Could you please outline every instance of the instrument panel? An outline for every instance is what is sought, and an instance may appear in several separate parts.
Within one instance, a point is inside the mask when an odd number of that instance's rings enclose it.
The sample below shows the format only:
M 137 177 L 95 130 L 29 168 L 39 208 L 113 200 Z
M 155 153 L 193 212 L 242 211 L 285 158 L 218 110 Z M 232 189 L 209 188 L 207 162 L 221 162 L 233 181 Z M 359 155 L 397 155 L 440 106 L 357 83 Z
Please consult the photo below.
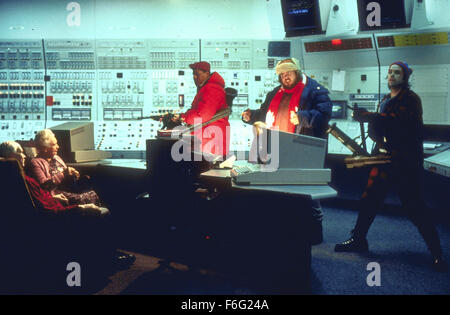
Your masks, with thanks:
M 36 131 L 71 121 L 93 121 L 95 128 L 95 144 L 97 149 L 113 151 L 145 151 L 145 139 L 154 138 L 162 123 L 140 117 L 173 112 L 183 112 L 189 109 L 197 91 L 189 64 L 202 60 L 210 62 L 212 71 L 216 71 L 224 78 L 226 86 L 239 91 L 233 102 L 233 110 L 230 117 L 231 131 L 230 151 L 248 151 L 253 137 L 250 127 L 241 121 L 241 112 L 247 108 L 256 109 L 260 107 L 268 93 L 279 84 L 274 69 L 278 61 L 286 57 L 269 55 L 270 40 L 129 39 L 103 39 L 91 40 L 0 40 L 0 141 L 11 140 L 30 140 Z M 344 104 L 352 107 L 356 104 L 369 110 L 376 110 L 381 96 L 388 92 L 386 78 L 379 74 L 377 67 L 330 69 L 307 67 L 331 62 L 326 52 L 303 52 L 300 58 L 307 64 L 302 66 L 305 73 L 329 89 L 333 105 L 333 121 L 352 138 L 360 138 L 360 125 L 352 120 L 350 111 Z M 428 106 L 428 104 L 444 104 L 448 98 L 448 66 L 434 65 L 415 66 L 411 81 L 412 87 L 422 98 L 425 123 L 445 124 L 449 114 L 447 106 Z M 347 149 L 330 136 L 328 153 L 348 154 Z M 290 43 L 291 54 L 295 53 L 295 45 L 288 41 L 284 41 Z M 381 67 L 381 73 L 387 73 L 387 67 Z
M 145 139 L 154 138 L 161 125 L 158 121 L 141 120 L 140 117 L 171 112 L 183 112 L 189 109 L 197 91 L 189 64 L 202 60 L 210 61 L 212 71 L 217 71 L 224 79 L 227 87 L 234 87 L 238 92 L 230 119 L 233 127 L 231 133 L 231 150 L 248 150 L 252 135 L 247 132 L 248 126 L 241 122 L 240 113 L 247 108 L 258 108 L 266 95 L 277 83 L 273 68 L 277 60 L 268 57 L 268 41 L 241 40 L 237 41 L 185 39 L 160 39 L 116 40 L 112 39 L 84 40 L 0 40 L 0 121 L 2 125 L 0 132 L 0 140 L 30 140 L 36 131 L 70 121 L 94 121 L 96 149 L 126 151 L 145 150 Z

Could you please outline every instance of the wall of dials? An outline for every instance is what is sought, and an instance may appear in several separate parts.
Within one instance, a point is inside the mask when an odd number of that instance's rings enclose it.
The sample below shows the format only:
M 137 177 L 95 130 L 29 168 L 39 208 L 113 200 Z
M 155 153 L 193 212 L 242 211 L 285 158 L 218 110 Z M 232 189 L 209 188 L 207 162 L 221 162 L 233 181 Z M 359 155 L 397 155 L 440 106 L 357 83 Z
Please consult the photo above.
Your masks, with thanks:
M 154 137 L 161 124 L 152 120 L 139 120 L 140 117 L 172 111 L 183 111 L 189 108 L 196 91 L 188 65 L 201 59 L 209 61 L 213 70 L 218 71 L 224 78 L 227 86 L 238 90 L 231 118 L 231 150 L 247 151 L 252 138 L 251 128 L 240 121 L 240 113 L 247 108 L 258 108 L 264 100 L 266 93 L 278 84 L 273 68 L 282 57 L 272 57 L 268 55 L 268 40 L 161 40 L 142 39 L 141 40 L 0 40 L 0 140 L 28 140 L 34 136 L 35 131 L 69 121 L 91 121 L 95 123 L 95 141 L 97 149 L 117 151 L 145 151 L 145 139 Z M 365 36 L 362 41 L 371 41 L 371 47 L 341 51 L 307 51 L 308 44 L 315 41 L 296 39 L 291 41 L 291 53 L 300 59 L 305 72 L 329 89 L 331 99 L 335 101 L 333 121 L 351 137 L 360 141 L 360 125 L 352 120 L 350 110 L 341 106 L 357 104 L 370 110 L 375 110 L 380 96 L 388 92 L 386 76 L 389 63 L 398 59 L 407 60 L 415 70 L 411 78 L 412 88 L 423 98 L 424 120 L 427 124 L 446 125 L 450 123 L 448 65 L 449 45 L 392 48 L 379 48 L 380 72 L 372 38 Z M 350 153 L 335 139 L 330 136 L 329 149 L 331 153 Z
M 210 61 L 213 70 L 219 72 L 225 80 L 227 86 L 238 90 L 230 119 L 231 127 L 231 149 L 238 151 L 248 150 L 252 137 L 250 126 L 243 124 L 240 119 L 240 113 L 247 108 L 259 108 L 267 93 L 278 84 L 273 68 L 282 57 L 269 56 L 268 40 L 155 39 L 121 40 L 116 39 L 88 40 L 0 40 L 0 141 L 12 139 L 25 140 L 33 138 L 35 131 L 69 121 L 94 121 L 96 148 L 101 150 L 122 151 L 145 151 L 145 139 L 154 137 L 161 124 L 152 120 L 140 120 L 139 117 L 168 112 L 184 111 L 188 109 L 196 93 L 189 64 L 201 60 Z M 380 95 L 388 92 L 386 76 L 388 64 L 398 59 L 407 60 L 414 69 L 411 81 L 413 89 L 422 97 L 425 124 L 450 125 L 449 94 L 449 45 L 377 48 L 381 65 L 379 71 L 374 41 L 371 36 L 360 36 L 360 39 L 352 37 L 351 41 L 370 42 L 370 47 L 337 51 L 311 50 L 309 45 L 320 40 L 291 39 L 291 55 L 299 58 L 306 74 L 314 78 L 330 90 L 331 99 L 335 101 L 333 121 L 346 133 L 360 142 L 360 125 L 352 120 L 350 111 L 344 106 L 357 104 L 375 111 Z M 330 136 L 329 152 L 346 154 L 350 151 Z
M 349 45 L 349 50 L 332 47 L 330 40 L 320 39 L 311 40 L 307 39 L 297 39 L 293 41 L 293 45 L 302 47 L 300 58 L 306 73 L 328 88 L 330 92 L 330 97 L 334 102 L 332 123 L 336 123 L 338 127 L 359 143 L 361 142 L 361 132 L 359 124 L 351 119 L 351 110 L 342 106 L 346 104 L 352 107 L 356 104 L 374 112 L 378 109 L 379 99 L 389 92 L 387 84 L 387 73 L 389 65 L 393 62 L 399 60 L 406 61 L 414 69 L 410 79 L 411 87 L 422 99 L 424 124 L 450 126 L 450 83 L 449 79 L 450 65 L 450 56 L 449 33 L 445 32 L 431 33 L 385 33 L 360 35 L 342 39 L 342 45 Z M 346 154 L 351 152 L 333 137 L 329 136 L 329 153 Z M 367 136 L 367 123 L 365 127 L 368 149 L 374 145 Z
M 154 137 L 161 124 L 152 120 L 139 120 L 140 117 L 167 112 L 183 111 L 189 108 L 196 93 L 196 89 L 189 64 L 201 59 L 210 61 L 213 70 L 219 72 L 224 78 L 227 86 L 239 90 L 234 102 L 233 113 L 231 117 L 232 150 L 247 150 L 251 137 L 251 129 L 240 122 L 240 112 L 249 107 L 255 108 L 261 104 L 266 94 L 277 83 L 273 68 L 280 58 L 268 56 L 268 41 L 258 40 L 159 40 L 144 39 L 137 40 L 0 40 L 0 140 L 14 139 L 27 140 L 33 137 L 35 131 L 69 121 L 95 121 L 95 140 L 97 149 L 122 151 L 145 150 L 145 139 Z
M 238 90 L 231 119 L 231 150 L 248 150 L 252 137 L 251 128 L 240 121 L 240 112 L 247 108 L 257 109 L 264 100 L 266 93 L 278 84 L 273 68 L 282 57 L 268 52 L 269 41 L 283 41 L 284 32 L 280 0 L 219 0 L 215 1 L 189 0 L 168 1 L 164 0 L 144 1 L 80 0 L 76 1 L 44 0 L 0 1 L 0 141 L 12 139 L 25 140 L 33 138 L 36 131 L 70 121 L 94 121 L 96 149 L 131 153 L 118 156 L 144 155 L 146 139 L 154 137 L 160 123 L 150 120 L 138 120 L 143 116 L 170 111 L 184 111 L 189 108 L 196 91 L 188 64 L 201 60 L 210 61 L 213 70 L 223 75 L 227 86 Z M 386 31 L 345 36 L 341 39 L 354 41 L 346 51 L 328 47 L 330 39 L 323 35 L 290 39 L 290 54 L 299 59 L 306 74 L 316 79 L 330 90 L 330 96 L 335 103 L 332 121 L 353 138 L 357 138 L 360 132 L 359 125 L 352 120 L 350 111 L 343 106 L 356 104 L 374 110 L 380 95 L 387 92 L 386 74 L 388 65 L 395 60 L 406 60 L 414 69 L 412 85 L 423 101 L 425 124 L 450 125 L 449 72 L 450 68 L 448 32 L 438 44 L 430 43 L 400 47 L 380 44 L 379 38 L 394 35 Z M 328 31 L 328 16 L 335 1 L 320 1 L 322 27 Z M 347 154 L 348 150 L 330 136 L 329 152 Z M 75 11 L 73 3 L 79 4 L 80 21 L 76 26 L 72 24 Z M 413 1 L 406 1 L 408 17 L 413 6 Z M 401 29 L 399 34 L 410 34 L 413 30 Z M 439 23 L 448 31 L 448 23 Z

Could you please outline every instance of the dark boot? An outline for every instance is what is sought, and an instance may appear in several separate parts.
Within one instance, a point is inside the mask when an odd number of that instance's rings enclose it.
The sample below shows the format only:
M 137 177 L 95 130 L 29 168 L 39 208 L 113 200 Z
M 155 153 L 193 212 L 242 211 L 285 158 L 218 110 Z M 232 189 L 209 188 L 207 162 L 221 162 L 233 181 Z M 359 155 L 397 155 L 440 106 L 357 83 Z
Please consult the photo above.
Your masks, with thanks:
M 420 201 L 415 204 L 410 204 L 409 206 L 411 219 L 418 229 L 432 255 L 432 266 L 435 271 L 442 272 L 447 272 L 448 268 L 447 264 L 443 258 L 442 254 L 442 250 L 438 233 L 436 228 L 432 221 L 428 215 L 423 214 L 429 212 L 423 209 L 427 209 L 426 205 L 421 201 Z M 422 206 L 415 206 L 420 205 Z
M 312 220 L 311 231 L 311 245 L 317 245 L 322 243 L 323 241 L 323 230 L 322 225 L 323 213 L 320 201 L 318 200 L 314 200 L 312 201 L 311 202 Z
M 359 237 L 355 236 L 352 236 L 351 238 L 339 244 L 336 244 L 335 249 L 336 252 L 367 252 L 368 250 L 368 243 L 366 239 L 364 238 Z
M 433 259 L 432 266 L 435 271 L 445 273 L 448 271 L 448 266 L 446 262 L 441 255 L 437 256 L 434 256 Z

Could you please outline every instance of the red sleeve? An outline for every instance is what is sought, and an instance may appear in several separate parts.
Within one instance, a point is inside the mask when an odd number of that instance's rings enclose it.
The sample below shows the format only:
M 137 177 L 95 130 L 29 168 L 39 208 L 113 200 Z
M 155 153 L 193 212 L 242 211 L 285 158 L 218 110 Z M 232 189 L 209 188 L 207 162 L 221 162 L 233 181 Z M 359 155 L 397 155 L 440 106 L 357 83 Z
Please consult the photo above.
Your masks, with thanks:
M 72 209 L 77 208 L 77 205 L 64 206 L 57 200 L 52 196 L 50 192 L 41 188 L 37 181 L 30 177 L 26 176 L 26 180 L 28 185 L 30 189 L 31 194 L 36 202 L 36 206 L 41 209 L 48 211 L 54 212 L 55 213 L 63 211 L 67 211 Z
M 207 85 L 199 92 L 197 104 L 194 104 L 192 109 L 188 110 L 185 114 L 180 115 L 184 119 L 187 124 L 192 125 L 194 124 L 194 119 L 201 119 L 201 123 L 208 121 L 212 118 L 225 102 L 225 92 L 222 90 L 213 86 L 211 87 Z

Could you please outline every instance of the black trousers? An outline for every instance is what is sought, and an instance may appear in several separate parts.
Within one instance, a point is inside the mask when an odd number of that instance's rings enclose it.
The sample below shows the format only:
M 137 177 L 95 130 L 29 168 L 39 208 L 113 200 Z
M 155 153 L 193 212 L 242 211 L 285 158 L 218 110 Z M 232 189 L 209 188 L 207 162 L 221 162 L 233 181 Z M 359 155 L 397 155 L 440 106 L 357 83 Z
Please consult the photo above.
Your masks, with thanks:
M 433 256 L 437 256 L 442 254 L 438 233 L 431 218 L 430 213 L 427 213 L 427 208 L 422 195 L 422 186 L 423 167 L 416 167 L 397 161 L 393 161 L 392 165 L 386 165 L 373 167 L 370 172 L 367 185 L 361 199 L 361 207 L 355 227 L 353 231 L 353 236 L 365 238 L 370 227 L 378 211 L 383 204 L 388 191 L 393 185 L 396 189 L 402 204 L 412 221 L 418 229 Z

